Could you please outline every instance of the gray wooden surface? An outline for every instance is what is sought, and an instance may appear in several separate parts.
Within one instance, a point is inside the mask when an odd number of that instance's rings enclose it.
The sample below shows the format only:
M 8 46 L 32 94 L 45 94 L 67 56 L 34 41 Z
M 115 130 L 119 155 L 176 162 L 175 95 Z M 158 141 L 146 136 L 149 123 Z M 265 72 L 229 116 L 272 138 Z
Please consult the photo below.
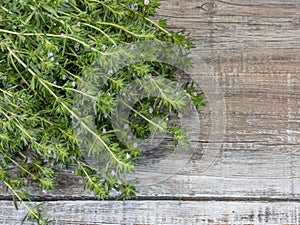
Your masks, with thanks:
M 82 191 L 82 182 L 69 171 L 62 171 L 57 178 L 59 185 L 54 192 L 47 195 L 36 192 L 37 200 L 48 200 L 44 214 L 56 220 L 56 224 L 299 224 L 300 180 L 300 121 L 299 117 L 300 93 L 300 0 L 228 0 L 224 1 L 200 0 L 164 0 L 156 18 L 163 17 L 169 19 L 169 29 L 186 29 L 196 46 L 194 53 L 200 56 L 213 71 L 212 79 L 217 81 L 224 97 L 225 105 L 226 130 L 221 148 L 214 163 L 207 169 L 203 171 L 201 154 L 209 139 L 213 112 L 208 101 L 208 107 L 202 109 L 200 116 L 201 128 L 199 139 L 200 146 L 187 164 L 177 174 L 161 171 L 166 179 L 152 185 L 139 186 L 138 200 L 125 202 L 111 201 L 97 202 L 91 193 Z M 2 191 L 0 205 L 0 223 L 5 224 L 18 224 L 25 211 L 15 212 L 11 202 L 7 201 L 8 195 Z
M 270 225 L 285 224 L 298 224 L 299 220 L 300 203 L 296 203 L 276 202 L 277 203 L 257 202 L 249 202 L 205 201 L 198 202 L 192 201 L 133 201 L 117 202 L 105 201 L 101 202 L 91 201 L 61 201 L 59 202 L 48 202 L 43 208 L 48 210 L 44 210 L 43 215 L 53 220 L 52 224 L 59 225 L 64 224 L 73 225 L 124 224 L 144 225 L 155 224 L 166 224 L 170 225 L 177 224 L 186 224 L 190 225 L 195 224 L 266 224 Z M 26 210 L 22 208 L 17 212 L 11 202 L 4 201 L 0 207 L 0 213 L 7 216 L 0 218 L 0 224 L 6 225 L 9 224 L 17 224 L 15 221 L 21 220 L 26 214 Z M 28 222 L 24 225 L 31 225 L 32 223 Z

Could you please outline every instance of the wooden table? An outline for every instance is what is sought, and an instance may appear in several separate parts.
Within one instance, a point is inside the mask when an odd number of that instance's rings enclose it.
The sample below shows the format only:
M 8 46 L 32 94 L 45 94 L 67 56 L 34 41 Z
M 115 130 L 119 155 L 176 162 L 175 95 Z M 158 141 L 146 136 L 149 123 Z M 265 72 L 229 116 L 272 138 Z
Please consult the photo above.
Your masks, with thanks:
M 157 17 L 169 18 L 169 29 L 185 29 L 190 32 L 190 37 L 196 46 L 194 53 L 198 54 L 213 72 L 212 78 L 218 83 L 225 102 L 224 114 L 226 129 L 222 144 L 212 165 L 205 170 L 200 170 L 202 157 L 197 151 L 185 166 L 175 174 L 166 174 L 167 179 L 153 185 L 140 187 L 137 199 L 128 201 L 97 201 L 90 192 L 82 191 L 82 181 L 74 176 L 70 171 L 61 171 L 57 176 L 58 185 L 55 192 L 46 195 L 41 193 L 36 195 L 34 204 L 46 200 L 46 205 L 42 207 L 44 216 L 54 219 L 53 224 L 222 224 L 300 224 L 300 216 L 300 136 L 300 0 L 226 0 L 222 1 L 202 0 L 162 0 Z M 23 206 L 16 212 L 9 196 L 3 192 L 0 204 L 0 224 L 19 224 L 26 212 Z M 213 110 L 209 105 L 200 111 L 201 130 L 199 144 L 205 149 L 212 126 Z

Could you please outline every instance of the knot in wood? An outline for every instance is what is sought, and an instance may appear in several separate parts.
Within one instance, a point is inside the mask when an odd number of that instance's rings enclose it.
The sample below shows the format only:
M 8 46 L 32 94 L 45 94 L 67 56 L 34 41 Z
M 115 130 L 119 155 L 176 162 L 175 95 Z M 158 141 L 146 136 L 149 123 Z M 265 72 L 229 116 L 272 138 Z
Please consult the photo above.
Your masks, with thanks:
M 296 27 L 299 27 L 300 25 L 300 18 L 296 18 L 292 20 L 292 25 Z
M 205 11 L 212 11 L 216 8 L 216 4 L 213 2 L 205 2 L 207 3 L 203 3 L 200 7 L 197 7 Z

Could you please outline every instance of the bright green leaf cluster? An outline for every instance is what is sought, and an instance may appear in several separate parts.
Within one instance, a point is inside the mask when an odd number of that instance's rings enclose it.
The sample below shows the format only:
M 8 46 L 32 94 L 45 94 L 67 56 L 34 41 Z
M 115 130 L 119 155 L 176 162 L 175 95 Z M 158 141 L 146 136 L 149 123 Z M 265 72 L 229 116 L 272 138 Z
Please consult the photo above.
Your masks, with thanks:
M 0 179 L 19 201 L 30 199 L 28 191 L 32 184 L 38 184 L 43 191 L 52 191 L 55 187 L 55 174 L 57 170 L 73 164 L 77 165 L 76 174 L 86 179 L 85 188 L 92 191 L 98 198 L 103 199 L 113 192 L 117 192 L 120 198 L 125 199 L 135 195 L 135 187 L 122 179 L 122 168 L 133 168 L 135 160 L 141 155 L 140 149 L 132 143 L 132 146 L 126 146 L 115 136 L 111 121 L 111 116 L 119 91 L 138 78 L 146 93 L 159 93 L 158 98 L 146 97 L 137 102 L 131 109 L 130 117 L 127 122 L 136 137 L 143 139 L 148 137 L 150 133 L 167 133 L 172 134 L 177 145 L 183 147 L 187 140 L 180 126 L 171 124 L 168 119 L 169 115 L 176 113 L 184 109 L 187 100 L 192 100 L 197 108 L 203 105 L 202 96 L 195 88 L 193 83 L 187 82 L 177 88 L 179 92 L 185 91 L 185 94 L 176 95 L 171 87 L 177 84 L 175 75 L 176 69 L 172 66 L 156 62 L 141 62 L 123 69 L 108 77 L 103 77 L 104 83 L 102 90 L 96 97 L 95 118 L 97 129 L 97 135 L 107 153 L 102 160 L 108 164 L 99 171 L 86 164 L 77 142 L 72 125 L 75 114 L 72 108 L 75 93 L 90 97 L 90 90 L 81 90 L 77 88 L 83 81 L 85 71 L 94 61 L 117 46 L 139 41 L 163 41 L 172 43 L 189 50 L 193 45 L 181 32 L 173 32 L 166 29 L 167 20 L 163 19 L 156 23 L 149 19 L 159 6 L 159 0 L 146 1 L 142 0 L 2 0 L 0 8 L 0 173 Z M 36 219 L 40 224 L 45 223 L 37 208 L 30 209 L 26 219 Z M 159 117 L 161 121 L 148 122 L 155 117 Z M 171 83 L 166 83 L 161 77 L 169 79 Z M 95 153 L 91 148 L 91 155 Z

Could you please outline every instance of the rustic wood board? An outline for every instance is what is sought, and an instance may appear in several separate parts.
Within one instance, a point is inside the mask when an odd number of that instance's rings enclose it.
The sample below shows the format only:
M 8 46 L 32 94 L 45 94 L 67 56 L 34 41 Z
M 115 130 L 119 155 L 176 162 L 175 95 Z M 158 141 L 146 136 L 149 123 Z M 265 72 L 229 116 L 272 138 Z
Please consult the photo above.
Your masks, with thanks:
M 61 211 L 67 214 L 60 217 L 65 221 L 59 224 L 94 224 L 90 220 L 101 221 L 105 217 L 98 214 L 102 205 L 107 215 L 107 223 L 146 224 L 171 224 L 182 223 L 186 220 L 188 224 L 196 223 L 192 216 L 199 211 L 199 218 L 206 218 L 203 223 L 220 224 L 299 224 L 299 203 L 279 203 L 283 200 L 300 201 L 300 121 L 299 117 L 300 95 L 300 0 L 227 0 L 223 1 L 201 0 L 163 0 L 157 17 L 169 18 L 169 28 L 176 30 L 185 29 L 190 32 L 190 36 L 196 47 L 193 52 L 199 56 L 213 72 L 211 78 L 218 82 L 226 106 L 224 111 L 226 130 L 221 148 L 214 163 L 206 170 L 202 169 L 202 154 L 208 141 L 212 122 L 211 102 L 200 112 L 201 131 L 199 137 L 200 146 L 187 164 L 175 174 L 169 171 L 161 171 L 165 179 L 153 185 L 139 186 L 139 197 L 141 201 L 125 202 L 50 202 L 50 211 Z M 74 176 L 70 171 L 61 171 L 57 178 L 59 184 L 54 192 L 46 195 L 33 191 L 37 198 L 57 200 L 84 199 L 93 200 L 93 194 L 82 190 L 82 181 Z M 0 219 L 16 221 L 20 217 L 16 212 L 9 215 L 5 212 L 12 212 L 10 202 L 1 201 Z M 78 209 L 78 221 L 73 223 L 66 218 L 68 214 L 66 210 L 73 210 Z M 251 199 L 271 201 L 276 200 L 276 202 L 230 202 L 231 198 L 243 200 Z M 167 197 L 192 199 L 196 201 L 164 201 Z M 259 215 L 274 219 L 270 222 L 257 219 Z M 6 200 L 9 195 L 2 191 L 1 198 Z M 113 210 L 123 208 L 127 209 L 120 214 Z M 239 216 L 233 216 L 231 210 L 240 212 Z M 145 197 L 156 201 L 142 201 Z M 216 200 L 217 202 L 202 201 L 204 199 Z M 100 207 L 93 211 L 93 205 Z M 227 220 L 225 214 L 234 220 Z M 86 210 L 79 211 L 84 206 Z M 228 202 L 221 201 L 228 198 Z M 138 211 L 141 207 L 145 211 Z M 158 213 L 152 214 L 150 210 Z M 114 217 L 114 213 L 120 217 Z
M 300 203 L 276 202 L 278 203 L 256 202 L 230 202 L 222 201 L 218 202 L 212 201 L 203 201 L 199 202 L 193 201 L 103 201 L 79 201 L 75 202 L 71 201 L 61 201 L 59 202 L 47 202 L 42 208 L 42 213 L 44 217 L 53 220 L 52 225 L 79 225 L 118 224 L 151 225 L 154 224 L 167 224 L 171 225 L 178 224 L 213 224 L 219 225 L 224 224 L 259 225 L 257 224 L 279 225 L 288 224 L 293 225 L 299 224 L 300 212 Z M 2 201 L 0 205 L 0 224 L 7 225 L 13 225 L 20 224 L 19 222 L 27 213 L 23 206 L 16 212 L 12 203 L 7 201 Z M 26 225 L 32 225 L 31 221 L 23 224 Z

